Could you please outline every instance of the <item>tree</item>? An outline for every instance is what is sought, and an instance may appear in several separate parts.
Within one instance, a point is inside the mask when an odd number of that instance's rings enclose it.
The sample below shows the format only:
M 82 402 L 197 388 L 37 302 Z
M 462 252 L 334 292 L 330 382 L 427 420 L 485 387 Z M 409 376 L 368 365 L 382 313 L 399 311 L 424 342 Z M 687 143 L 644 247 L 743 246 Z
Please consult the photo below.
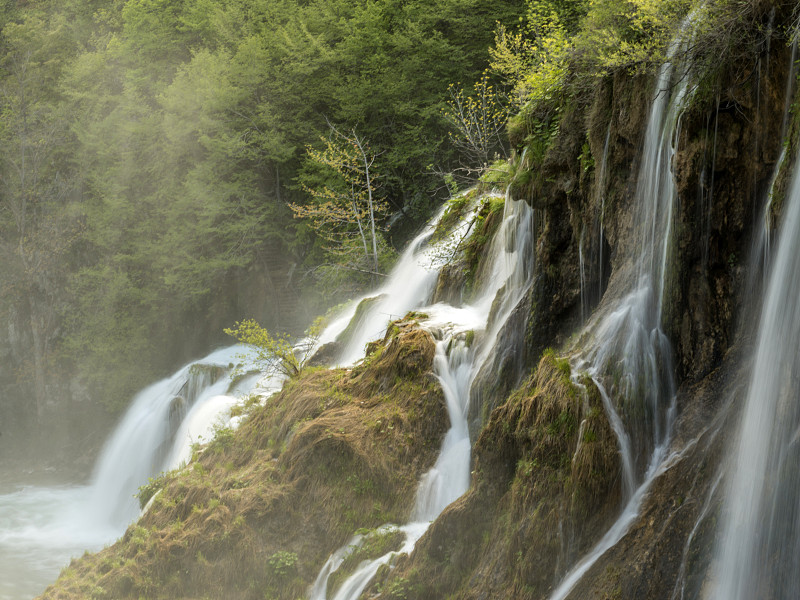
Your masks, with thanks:
M 342 133 L 334 124 L 329 124 L 330 130 L 328 138 L 322 138 L 325 145 L 323 151 L 307 146 L 307 156 L 310 161 L 333 172 L 337 177 L 329 182 L 321 182 L 315 186 L 303 184 L 302 188 L 311 195 L 315 202 L 304 205 L 289 203 L 297 218 L 309 219 L 312 228 L 329 242 L 334 244 L 333 251 L 347 248 L 342 239 L 352 235 L 353 224 L 362 243 L 364 255 L 371 263 L 370 267 L 375 275 L 379 273 L 378 230 L 377 220 L 388 211 L 386 203 L 376 200 L 376 176 L 373 170 L 376 158 L 363 138 L 353 129 L 348 133 Z
M 297 377 L 305 364 L 316 349 L 316 345 L 325 323 L 324 317 L 318 317 L 306 331 L 305 337 L 298 341 L 293 341 L 287 334 L 272 334 L 254 320 L 250 319 L 235 323 L 234 328 L 226 328 L 223 332 L 235 338 L 241 343 L 251 346 L 255 351 L 255 360 L 257 365 L 268 374 L 277 374 L 292 378 Z
M 31 341 L 27 373 L 32 381 L 37 418 L 41 419 L 47 397 L 46 386 L 52 345 L 58 331 L 58 314 L 61 300 L 59 292 L 64 276 L 64 255 L 74 241 L 79 226 L 69 207 L 70 178 L 64 148 L 69 138 L 64 107 L 57 89 L 57 82 L 64 64 L 71 52 L 63 21 L 49 24 L 33 11 L 18 23 L 9 23 L 3 28 L 4 55 L 0 63 L 3 73 L 0 89 L 0 141 L 4 148 L 0 160 L 0 273 L 3 280 L 0 298 L 17 317 L 17 323 L 28 322 L 24 336 Z
M 567 69 L 567 58 L 573 42 L 559 12 L 545 3 L 535 3 L 529 0 L 526 26 L 520 30 L 512 31 L 501 25 L 497 27 L 494 46 L 489 49 L 491 70 L 504 79 L 511 89 L 512 107 L 520 108 L 527 104 L 535 106 L 550 103 L 564 86 Z
M 508 109 L 505 100 L 489 80 L 489 74 L 486 70 L 474 87 L 474 95 L 467 95 L 464 89 L 452 84 L 448 88 L 450 97 L 447 101 L 447 106 L 443 111 L 445 117 L 451 124 L 457 133 L 450 135 L 453 145 L 461 151 L 462 158 L 468 162 L 460 167 L 469 174 L 486 170 L 495 155 L 501 153 L 505 156 L 503 141 L 508 115 Z

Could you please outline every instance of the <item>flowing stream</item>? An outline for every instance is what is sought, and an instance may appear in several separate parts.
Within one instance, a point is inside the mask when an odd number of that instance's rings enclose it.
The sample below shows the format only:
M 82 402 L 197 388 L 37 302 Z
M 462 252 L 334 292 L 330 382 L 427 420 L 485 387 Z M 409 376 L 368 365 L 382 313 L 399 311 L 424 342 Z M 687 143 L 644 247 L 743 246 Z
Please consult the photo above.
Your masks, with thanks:
M 800 271 L 800 155 L 793 166 L 794 176 L 784 204 L 783 223 L 764 299 L 752 372 L 729 471 L 730 475 L 722 513 L 722 527 L 710 597 L 719 600 L 739 600 L 757 598 L 784 600 L 797 597 L 800 586 L 800 403 L 796 392 L 800 387 Z
M 470 232 L 475 220 L 477 205 L 473 203 L 465 209 L 455 225 L 442 239 L 432 240 L 439 222 L 448 210 L 448 204 L 444 205 L 437 215 L 430 221 L 402 253 L 383 286 L 377 290 L 355 301 L 323 331 L 318 342 L 319 346 L 336 341 L 349 326 L 353 331 L 338 354 L 337 365 L 349 366 L 364 357 L 366 343 L 383 337 L 390 321 L 400 318 L 429 302 L 437 282 L 440 268 L 444 266 Z M 369 302 L 368 308 L 359 314 L 358 307 L 364 302 Z
M 210 440 L 215 427 L 226 423 L 230 408 L 237 402 L 237 397 L 252 390 L 265 395 L 280 385 L 280 381 L 264 380 L 257 376 L 245 377 L 235 383 L 231 378 L 231 366 L 247 353 L 247 348 L 235 346 L 214 352 L 205 358 L 185 366 L 170 377 L 150 386 L 138 394 L 103 450 L 88 485 L 53 487 L 19 487 L 0 495 L 0 600 L 23 600 L 40 594 L 72 557 L 78 556 L 86 550 L 97 550 L 117 539 L 140 514 L 138 501 L 135 497 L 139 487 L 162 471 L 178 467 L 191 456 L 192 444 Z
M 409 308 L 424 307 L 419 310 L 426 315 L 422 325 L 436 337 L 436 350 L 433 369 L 442 386 L 451 426 L 446 434 L 436 464 L 422 477 L 417 493 L 416 502 L 408 523 L 399 528 L 406 536 L 403 547 L 371 561 L 365 561 L 332 594 L 334 600 L 357 599 L 382 565 L 390 563 L 397 554 L 411 552 L 432 521 L 451 503 L 467 491 L 469 485 L 471 444 L 468 423 L 470 388 L 481 366 L 493 353 L 498 335 L 511 312 L 528 289 L 533 269 L 534 218 L 532 209 L 525 203 L 506 198 L 503 219 L 486 258 L 489 266 L 486 280 L 470 305 L 455 307 L 440 303 L 428 306 L 432 285 L 419 288 L 425 295 L 415 298 L 408 297 Z M 433 247 L 426 248 L 414 242 L 384 289 L 403 283 L 393 279 L 406 277 L 409 264 L 432 270 L 431 280 L 434 284 L 438 273 L 427 257 L 438 250 Z M 358 545 L 359 540 L 355 538 L 332 556 L 323 568 L 309 593 L 312 600 L 322 600 L 328 597 L 328 579 L 351 549 Z M 386 329 L 386 317 L 384 313 L 380 328 L 374 328 L 380 332 Z M 380 306 L 375 309 L 380 316 Z
M 672 43 L 667 61 L 660 69 L 655 87 L 656 93 L 649 115 L 634 202 L 632 246 L 624 279 L 619 279 L 614 301 L 600 309 L 588 324 L 580 344 L 581 352 L 574 360 L 574 372 L 588 372 L 600 391 L 606 413 L 617 439 L 622 466 L 624 507 L 620 516 L 598 543 L 568 572 L 551 595 L 551 600 L 563 600 L 597 560 L 620 540 L 638 516 L 642 502 L 653 481 L 666 468 L 671 430 L 676 408 L 670 343 L 661 329 L 662 300 L 676 191 L 671 170 L 675 144 L 680 131 L 680 117 L 689 88 L 688 66 L 674 65 L 671 59 L 682 45 L 681 38 Z

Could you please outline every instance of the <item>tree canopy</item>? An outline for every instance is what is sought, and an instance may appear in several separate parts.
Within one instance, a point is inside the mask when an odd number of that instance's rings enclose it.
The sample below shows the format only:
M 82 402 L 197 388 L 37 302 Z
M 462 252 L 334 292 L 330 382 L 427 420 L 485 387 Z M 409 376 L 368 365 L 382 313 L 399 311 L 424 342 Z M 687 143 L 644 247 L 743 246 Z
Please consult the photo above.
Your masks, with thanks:
M 224 338 L 223 327 L 246 316 L 256 318 L 275 331 L 291 329 L 339 298 L 329 292 L 330 276 L 320 278 L 319 266 L 330 262 L 326 240 L 288 208 L 290 203 L 312 213 L 321 199 L 309 190 L 336 190 L 348 184 L 336 170 L 318 168 L 332 125 L 361 143 L 371 174 L 380 175 L 356 192 L 363 234 L 356 246 L 367 246 L 366 271 L 387 270 L 392 246 L 400 246 L 433 209 L 442 180 L 430 166 L 447 169 L 458 160 L 443 111 L 450 82 L 476 80 L 486 67 L 496 21 L 512 26 L 524 11 L 516 1 L 424 0 L 34 0 L 26 3 L 0 2 L 0 130 L 4 151 L 0 161 L 0 315 L 18 331 L 18 363 L 6 366 L 32 392 L 39 410 L 75 382 L 111 406 L 122 407 L 137 388 Z M 336 285 L 343 296 L 372 280 L 353 270 L 349 285 Z M 307 314 L 298 299 L 301 294 L 310 303 Z

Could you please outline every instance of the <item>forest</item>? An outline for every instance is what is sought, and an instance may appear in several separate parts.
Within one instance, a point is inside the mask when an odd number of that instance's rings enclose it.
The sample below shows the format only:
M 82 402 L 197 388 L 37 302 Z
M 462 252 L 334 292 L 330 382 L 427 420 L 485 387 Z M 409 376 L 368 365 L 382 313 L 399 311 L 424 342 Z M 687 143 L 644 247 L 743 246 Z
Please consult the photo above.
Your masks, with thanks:
M 223 330 L 239 318 L 255 318 L 271 329 L 298 334 L 312 317 L 351 297 L 388 271 L 396 252 L 449 194 L 446 176 L 466 162 L 451 138 L 455 132 L 446 114 L 449 84 L 476 83 L 487 66 L 496 23 L 515 26 L 526 9 L 519 1 L 481 2 L 474 0 L 342 2 L 292 0 L 8 2 L 1 11 L 0 130 L 4 150 L 0 163 L 0 317 L 8 329 L 0 336 L 2 417 L 7 438 L 19 430 L 47 432 L 46 424 L 71 418 L 81 406 L 116 415 L 139 388 L 226 339 Z M 356 198 L 348 179 L 326 154 L 330 141 L 347 150 L 338 133 L 362 140 L 372 162 L 375 208 L 368 257 L 362 252 L 345 196 Z M 502 151 L 502 138 L 496 136 L 487 152 Z M 330 206 L 345 205 L 344 221 Z

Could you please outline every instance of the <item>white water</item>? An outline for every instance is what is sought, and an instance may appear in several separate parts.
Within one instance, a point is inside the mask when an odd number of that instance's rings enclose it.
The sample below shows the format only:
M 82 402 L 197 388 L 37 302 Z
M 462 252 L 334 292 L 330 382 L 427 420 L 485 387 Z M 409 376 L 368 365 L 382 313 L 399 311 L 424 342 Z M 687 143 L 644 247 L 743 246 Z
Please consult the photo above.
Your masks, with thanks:
M 447 209 L 446 204 L 403 252 L 383 286 L 377 290 L 351 303 L 350 307 L 324 330 L 318 342 L 320 346 L 333 341 L 345 330 L 352 319 L 360 302 L 370 298 L 378 298 L 362 316 L 357 330 L 347 342 L 337 361 L 340 366 L 348 366 L 364 357 L 366 343 L 383 337 L 389 323 L 428 303 L 434 291 L 440 268 L 452 252 L 451 248 L 459 245 L 460 241 L 469 231 L 475 218 L 474 206 L 463 211 L 463 216 L 447 237 L 435 244 L 429 244 L 439 220 Z
M 90 529 L 86 527 L 83 512 L 79 509 L 88 501 L 88 487 L 22 487 L 10 493 L 0 494 L 0 600 L 18 600 L 29 599 L 41 593 L 67 563 L 70 557 L 80 555 L 84 549 L 96 549 L 118 536 L 119 532 L 102 528 Z
M 40 594 L 72 557 L 80 556 L 85 550 L 95 551 L 117 539 L 140 514 L 138 501 L 135 497 L 139 487 L 161 471 L 176 467 L 190 455 L 192 444 L 209 440 L 216 425 L 225 423 L 237 395 L 254 388 L 263 393 L 263 386 L 274 386 L 275 382 L 257 382 L 253 377 L 245 378 L 232 389 L 228 366 L 247 350 L 243 347 L 233 347 L 215 352 L 203 359 L 182 368 L 172 376 L 147 388 L 138 394 L 102 452 L 89 485 L 62 487 L 24 487 L 0 495 L 0 600 L 22 600 Z M 213 384 L 208 376 L 210 366 L 222 367 L 219 379 Z M 184 401 L 173 401 L 179 395 Z
M 503 221 L 486 257 L 490 266 L 486 282 L 471 305 L 460 307 L 438 304 L 420 309 L 427 317 L 422 324 L 437 337 L 434 371 L 442 386 L 451 426 L 446 434 L 436 464 L 422 477 L 409 523 L 400 528 L 407 536 L 402 549 L 364 563 L 334 592 L 333 600 L 357 599 L 382 565 L 390 563 L 398 553 L 410 553 L 431 522 L 451 503 L 467 491 L 469 485 L 471 445 L 467 420 L 472 383 L 480 368 L 493 352 L 500 330 L 528 287 L 533 269 L 533 210 L 525 203 L 506 198 Z M 346 545 L 327 562 L 309 593 L 311 600 L 324 600 L 327 596 L 327 578 L 335 571 L 348 551 Z M 475 341 L 469 348 L 466 342 L 469 331 L 475 332 Z M 396 269 L 391 277 L 407 277 L 405 270 Z M 423 304 L 429 297 L 410 300 L 416 306 Z M 398 282 L 389 281 L 384 289 L 390 289 Z M 412 246 L 410 252 L 420 252 L 419 246 Z M 489 314 L 494 303 L 495 313 Z
M 794 175 L 784 206 L 784 218 L 773 266 L 765 296 L 758 334 L 756 354 L 733 457 L 723 511 L 723 524 L 711 597 L 720 600 L 741 600 L 761 597 L 782 600 L 796 597 L 800 586 L 800 403 L 798 399 L 800 364 L 800 211 L 800 156 L 794 164 Z
M 598 559 L 619 541 L 639 515 L 642 502 L 653 481 L 664 469 L 676 407 L 670 344 L 661 329 L 662 301 L 676 192 L 671 170 L 674 147 L 680 131 L 680 115 L 688 91 L 688 68 L 677 71 L 669 60 L 660 69 L 656 85 L 656 94 L 649 115 L 635 197 L 628 271 L 617 292 L 617 300 L 605 306 L 587 326 L 581 354 L 574 361 L 574 372 L 588 372 L 600 390 L 607 416 L 616 436 L 622 465 L 624 508 L 620 516 L 603 537 L 564 577 L 551 596 L 551 600 L 563 600 Z M 673 43 L 668 56 L 673 57 L 681 44 L 679 40 Z

